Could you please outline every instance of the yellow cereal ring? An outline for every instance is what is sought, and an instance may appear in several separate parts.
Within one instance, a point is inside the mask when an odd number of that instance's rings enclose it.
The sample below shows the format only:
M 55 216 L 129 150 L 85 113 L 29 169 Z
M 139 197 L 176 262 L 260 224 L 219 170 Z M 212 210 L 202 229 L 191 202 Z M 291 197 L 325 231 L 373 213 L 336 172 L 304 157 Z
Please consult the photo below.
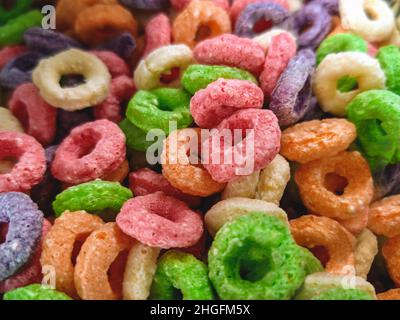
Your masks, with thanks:
M 339 116 L 345 116 L 346 113 L 345 108 L 355 96 L 364 91 L 375 89 L 384 88 L 386 79 L 385 75 L 380 66 L 378 61 L 364 53 L 360 52 L 342 52 L 335 54 L 330 54 L 324 58 L 317 68 L 314 76 L 313 85 L 314 92 L 322 109 L 326 112 Z M 358 89 L 348 92 L 340 92 L 337 88 L 337 82 L 345 76 L 349 76 L 357 79 L 358 85 Z
M 62 52 L 50 58 L 41 60 L 39 64 L 33 72 L 32 77 L 34 84 L 39 88 L 41 97 L 52 106 L 69 111 L 73 111 L 83 109 L 101 103 L 108 95 L 111 76 L 105 64 L 99 59 L 93 55 L 77 49 L 70 49 L 70 50 Z M 73 87 L 63 89 L 59 83 L 62 75 L 79 74 L 83 75 L 86 83 Z
M 0 120 L 1 118 L 0 125 L 0 131 L 8 131 L 19 132 L 23 133 L 25 131 L 24 130 L 21 124 L 17 118 L 7 109 L 3 107 L 0 107 Z
M 376 237 L 369 229 L 364 229 L 364 231 L 358 236 L 354 251 L 356 275 L 362 278 L 367 279 L 368 274 L 370 270 L 375 257 L 378 252 L 378 242 Z

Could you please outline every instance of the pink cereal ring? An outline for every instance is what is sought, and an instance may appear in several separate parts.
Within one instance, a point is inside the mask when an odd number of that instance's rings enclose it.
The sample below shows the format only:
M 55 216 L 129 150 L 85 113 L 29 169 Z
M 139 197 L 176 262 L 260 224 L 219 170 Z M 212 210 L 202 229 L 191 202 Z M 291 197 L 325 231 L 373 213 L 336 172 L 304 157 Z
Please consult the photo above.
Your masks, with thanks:
M 171 44 L 172 33 L 170 21 L 167 15 L 160 13 L 151 19 L 147 24 L 145 30 L 146 47 L 143 56 L 145 57 L 154 50 L 163 46 Z
M 367 50 L 368 55 L 372 56 L 370 57 L 375 57 L 377 54 L 378 50 L 375 46 L 370 43 L 368 43 L 368 52 Z
M 94 115 L 96 119 L 107 119 L 115 123 L 119 123 L 122 119 L 121 103 L 130 99 L 134 94 L 136 90 L 134 83 L 132 78 L 124 75 L 113 78 L 111 81 L 110 90 L 107 98 L 99 105 L 94 107 Z
M 123 162 L 126 154 L 125 137 L 123 133 L 117 125 L 108 120 L 98 120 L 96 121 L 87 123 L 72 130 L 70 134 L 62 143 L 57 150 L 51 169 L 53 176 L 60 181 L 75 185 L 96 179 L 104 176 L 116 170 Z
M 273 37 L 266 57 L 264 65 L 263 70 L 260 76 L 260 85 L 267 99 L 270 97 L 281 75 L 286 68 L 289 62 L 296 54 L 297 46 L 295 39 L 290 34 L 286 33 L 282 33 Z
M 288 10 L 290 9 L 289 1 L 287 0 L 234 0 L 230 8 L 230 15 L 232 22 L 233 25 L 235 25 L 236 20 L 239 16 L 242 11 L 250 4 L 257 3 L 268 3 L 272 2 L 282 6 L 283 7 Z
M 43 100 L 39 94 L 39 91 L 35 85 L 30 83 L 19 85 L 13 93 L 9 103 L 9 109 L 20 121 L 24 127 L 27 133 L 44 145 L 48 145 L 52 143 L 54 139 L 56 131 L 56 118 L 57 114 L 56 109 Z
M 101 60 L 107 67 L 112 77 L 113 78 L 124 75 L 126 76 L 130 76 L 131 74 L 129 67 L 123 59 L 116 54 L 110 51 L 91 51 L 91 53 Z
M 236 67 L 247 70 L 254 74 L 259 75 L 262 70 L 265 59 L 264 49 L 257 43 L 250 39 L 242 38 L 232 34 L 224 34 L 214 38 L 200 42 L 193 51 L 195 59 L 201 64 L 218 65 L 225 65 L 233 67 Z
M 172 197 L 166 196 L 162 191 L 145 196 L 137 197 L 130 200 L 125 203 L 116 219 L 118 225 L 123 232 L 128 235 L 151 247 L 156 247 L 165 249 L 176 248 L 185 248 L 196 244 L 202 236 L 204 231 L 203 222 L 199 214 L 193 211 L 183 202 Z
M 25 46 L 19 45 L 18 46 L 6 47 L 0 50 L 0 69 L 1 69 L 12 59 L 26 52 L 27 50 L 27 48 Z
M 42 179 L 46 169 L 46 162 L 44 149 L 40 143 L 32 137 L 26 134 L 14 132 L 0 132 L 0 159 L 9 158 L 17 159 L 17 161 L 11 171 L 0 175 L 0 192 L 13 192 L 11 191 L 22 192 L 29 191 L 33 186 L 39 183 Z
M 180 11 L 184 9 L 192 0 L 171 0 L 171 5 L 176 11 Z M 230 3 L 229 5 L 229 0 L 212 0 L 213 3 L 227 11 L 229 11 Z
M 215 132 L 211 133 L 210 137 L 203 144 L 203 148 L 208 148 L 209 152 L 205 162 L 204 166 L 214 180 L 221 183 L 233 181 L 240 176 L 249 175 L 266 167 L 277 155 L 280 149 L 281 132 L 277 118 L 271 110 L 246 109 L 237 112 L 230 117 L 222 121 Z M 231 138 L 230 145 L 226 146 L 224 144 L 226 140 L 221 138 L 226 136 L 227 131 L 231 131 Z M 232 130 L 240 130 L 242 140 L 238 143 L 235 143 L 234 138 L 238 134 Z
M 48 232 L 52 226 L 48 220 L 44 219 L 43 221 L 41 242 L 38 245 L 33 255 L 27 265 L 25 265 L 21 271 L 17 274 L 10 278 L 0 283 L 0 293 L 6 292 L 22 287 L 32 284 L 41 282 L 43 276 L 42 271 L 42 267 L 40 261 L 42 250 L 42 244 Z
M 241 109 L 263 109 L 264 95 L 261 89 L 256 85 L 251 82 L 243 80 L 233 80 L 219 79 L 209 85 L 204 89 L 197 92 L 192 99 L 190 105 L 190 111 L 197 125 L 202 128 L 214 128 L 225 119 Z
M 188 195 L 173 187 L 165 177 L 161 174 L 159 174 L 147 168 L 144 168 L 130 174 L 129 179 L 130 184 L 130 188 L 136 196 L 143 196 L 161 191 L 166 195 L 173 197 L 187 203 L 190 207 L 195 208 L 200 205 L 200 197 Z

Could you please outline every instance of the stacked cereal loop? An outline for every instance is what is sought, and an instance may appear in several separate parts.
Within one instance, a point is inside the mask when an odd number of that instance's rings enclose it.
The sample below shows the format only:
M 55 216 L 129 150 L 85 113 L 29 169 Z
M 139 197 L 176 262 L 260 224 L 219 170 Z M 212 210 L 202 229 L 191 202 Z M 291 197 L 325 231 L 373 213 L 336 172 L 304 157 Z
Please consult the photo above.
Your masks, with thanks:
M 0 299 L 9 300 L 400 300 L 400 37 L 399 2 L 387 0 L 71 0 L 46 1 L 22 0 L 0 6 L 0 222 Z M 56 29 L 46 29 L 41 8 L 45 4 L 55 6 Z

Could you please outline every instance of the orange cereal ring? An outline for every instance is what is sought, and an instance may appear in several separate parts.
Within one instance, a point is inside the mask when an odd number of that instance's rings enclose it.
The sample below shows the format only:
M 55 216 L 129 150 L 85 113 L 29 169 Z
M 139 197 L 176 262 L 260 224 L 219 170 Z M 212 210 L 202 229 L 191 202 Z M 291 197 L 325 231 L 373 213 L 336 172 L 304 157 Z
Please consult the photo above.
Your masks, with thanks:
M 137 23 L 130 11 L 119 5 L 115 4 L 98 4 L 87 8 L 79 14 L 75 22 L 75 33 L 80 40 L 86 44 L 91 45 L 96 45 L 104 42 L 123 32 L 128 32 L 132 34 L 132 36 L 136 36 L 137 32 Z
M 370 208 L 369 215 L 369 222 L 368 227 L 376 234 L 385 236 L 391 238 L 400 235 L 400 195 L 395 195 L 383 199 L 372 204 Z
M 390 239 L 383 245 L 382 252 L 386 265 L 387 269 L 392 280 L 395 283 L 397 287 L 400 287 L 400 235 Z
M 190 159 L 187 154 L 187 151 L 190 151 L 191 143 L 194 147 L 193 143 L 197 143 L 197 149 L 201 147 L 202 140 L 200 136 L 201 132 L 200 128 L 190 128 L 173 132 L 165 141 L 163 151 L 161 158 L 161 162 L 163 166 L 163 175 L 170 183 L 174 187 L 187 194 L 197 196 L 206 197 L 216 193 L 220 192 L 225 188 L 225 184 L 219 183 L 213 180 L 210 174 L 203 167 L 196 164 L 192 164 Z
M 77 247 L 76 245 L 82 242 L 89 234 L 103 225 L 103 221 L 97 216 L 89 214 L 83 211 L 77 212 L 65 212 L 60 218 L 56 219 L 54 225 L 49 232 L 44 240 L 42 252 L 40 261 L 42 266 L 50 266 L 55 269 L 56 281 L 56 286 L 57 290 L 61 291 L 72 297 L 77 297 L 74 282 L 74 267 L 73 263 L 74 253 Z
M 295 180 L 304 204 L 311 212 L 335 219 L 347 220 L 353 218 L 368 208 L 373 196 L 373 181 L 369 165 L 359 152 L 343 152 L 335 156 L 313 161 L 300 166 L 295 175 Z M 344 180 L 344 189 L 338 190 L 326 184 L 327 178 L 331 176 L 338 176 L 339 180 Z
M 356 236 L 360 234 L 366 227 L 367 229 L 369 218 L 369 210 L 368 208 L 357 214 L 355 216 L 349 219 L 334 219 L 337 221 L 346 229 L 351 233 Z
M 214 37 L 222 34 L 231 32 L 231 22 L 228 13 L 223 9 L 215 4 L 211 1 L 200 1 L 196 0 L 191 2 L 176 18 L 173 24 L 172 32 L 175 43 L 182 43 L 187 45 L 192 48 L 197 44 L 197 42 L 205 39 Z
M 77 259 L 74 277 L 75 286 L 80 297 L 84 300 L 116 300 L 122 297 L 122 282 L 123 270 L 119 270 L 115 277 L 120 276 L 122 279 L 113 279 L 111 274 L 109 279 L 108 272 L 114 262 L 118 264 L 118 258 L 123 256 L 123 253 L 131 248 L 134 243 L 133 239 L 123 234 L 115 223 L 107 223 L 100 228 L 94 231 L 87 239 L 83 245 Z M 120 263 L 118 267 L 124 267 L 124 263 Z
M 378 294 L 377 296 L 378 300 L 400 300 L 400 289 L 394 289 Z
M 292 161 L 296 161 L 300 163 L 305 163 L 323 158 L 332 156 L 346 150 L 357 137 L 356 128 L 354 124 L 344 119 L 326 119 L 322 120 L 315 120 L 300 123 L 283 131 L 281 142 L 281 154 L 288 159 Z
M 129 163 L 126 159 L 117 169 L 109 174 L 102 178 L 102 180 L 113 182 L 120 182 L 122 183 L 128 175 L 129 173 Z
M 292 235 L 297 243 L 302 246 L 312 249 L 316 247 L 323 247 L 329 252 L 329 259 L 326 265 L 326 271 L 330 273 L 339 274 L 344 274 L 348 273 L 349 267 L 354 267 L 355 263 L 353 248 L 355 240 L 353 236 L 348 232 L 337 222 L 329 218 L 310 215 L 306 215 L 294 220 L 290 221 Z
M 334 35 L 342 33 L 346 33 L 349 32 L 348 30 L 344 29 L 342 25 L 341 24 L 341 18 L 336 16 L 332 18 L 332 30 L 330 34 L 328 34 L 327 38 Z

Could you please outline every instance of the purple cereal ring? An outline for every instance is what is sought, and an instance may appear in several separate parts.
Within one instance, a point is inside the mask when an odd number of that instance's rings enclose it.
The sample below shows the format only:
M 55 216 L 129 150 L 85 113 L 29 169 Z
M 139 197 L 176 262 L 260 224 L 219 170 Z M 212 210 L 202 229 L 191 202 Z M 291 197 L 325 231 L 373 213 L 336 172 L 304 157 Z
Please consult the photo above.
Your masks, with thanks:
M 169 1 L 167 0 L 120 0 L 121 3 L 127 7 L 131 9 L 152 10 L 157 10 L 164 9 L 169 6 Z
M 283 22 L 289 17 L 289 13 L 286 9 L 279 5 L 275 3 L 254 3 L 246 6 L 246 7 L 239 16 L 236 22 L 235 27 L 235 34 L 242 37 L 252 38 L 258 34 L 254 30 L 255 25 L 260 21 L 269 21 L 274 26 L 280 25 Z
M 71 112 L 60 109 L 57 110 L 57 141 L 61 141 L 70 134 L 71 130 L 79 126 L 94 120 L 94 116 L 93 116 L 91 107 L 86 109 L 72 112 Z M 76 80 L 71 80 L 67 84 L 72 84 Z
M 230 116 L 240 109 L 263 109 L 264 95 L 261 89 L 252 82 L 243 80 L 235 80 L 219 79 L 209 85 L 204 89 L 197 92 L 191 100 L 190 106 L 190 110 L 196 124 L 202 128 L 214 128 L 226 118 Z
M 289 126 L 295 124 L 304 117 L 310 108 L 312 95 L 311 84 L 311 78 L 314 71 L 315 63 L 315 55 L 313 51 L 308 49 L 305 49 L 298 52 L 298 53 L 290 62 L 278 81 L 277 85 L 272 93 L 271 100 L 269 107 L 275 114 L 278 117 L 280 126 Z
M 339 11 L 339 0 L 313 0 L 308 2 L 310 3 L 308 4 L 317 4 L 321 5 L 327 10 L 330 15 L 338 15 Z
M 132 56 L 136 48 L 136 42 L 134 37 L 128 32 L 124 32 L 108 41 L 104 43 L 97 47 L 98 50 L 104 50 L 111 51 L 115 53 L 122 58 L 126 60 L 129 60 Z
M 38 63 L 43 57 L 40 53 L 34 52 L 28 52 L 17 57 L 12 60 L 4 67 L 0 73 L 0 85 L 7 89 L 14 89 L 20 85 L 32 81 L 32 70 L 36 67 Z
M 5 242 L 0 245 L 0 281 L 3 281 L 17 273 L 21 267 L 25 265 L 33 254 L 41 236 L 43 221 L 43 213 L 38 209 L 36 204 L 25 194 L 21 193 L 12 192 L 0 194 L 0 223 L 8 223 L 8 231 Z
M 78 42 L 70 37 L 61 33 L 50 30 L 39 28 L 41 27 L 35 27 L 27 30 L 24 34 L 24 39 L 25 43 L 32 51 L 36 51 L 45 55 L 53 54 L 72 48 L 83 48 L 83 45 Z

